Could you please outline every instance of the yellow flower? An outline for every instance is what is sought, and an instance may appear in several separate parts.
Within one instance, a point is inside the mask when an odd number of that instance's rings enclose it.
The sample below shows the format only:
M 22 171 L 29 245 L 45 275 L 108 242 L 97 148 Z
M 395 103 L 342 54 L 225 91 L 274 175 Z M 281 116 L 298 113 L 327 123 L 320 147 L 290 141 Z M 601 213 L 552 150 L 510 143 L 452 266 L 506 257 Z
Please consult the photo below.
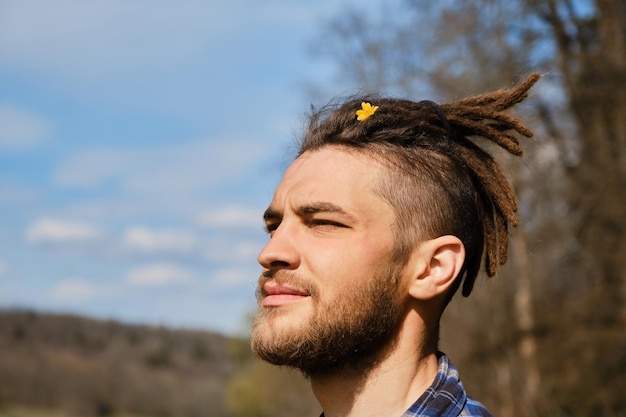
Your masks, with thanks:
M 378 106 L 372 106 L 370 103 L 366 102 L 362 102 L 361 104 L 362 108 L 361 109 L 356 111 L 357 119 L 359 121 L 364 121 L 376 112 L 378 108 Z

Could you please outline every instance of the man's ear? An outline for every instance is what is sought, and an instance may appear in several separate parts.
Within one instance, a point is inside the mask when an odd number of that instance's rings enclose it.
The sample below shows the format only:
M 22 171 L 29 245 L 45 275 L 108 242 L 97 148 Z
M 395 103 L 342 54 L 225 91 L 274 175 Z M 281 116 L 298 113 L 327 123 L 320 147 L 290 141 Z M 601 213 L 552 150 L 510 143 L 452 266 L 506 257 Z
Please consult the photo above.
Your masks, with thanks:
M 420 300 L 427 300 L 435 298 L 446 292 L 450 287 L 461 270 L 465 259 L 465 248 L 460 239 L 451 235 L 440 236 L 440 237 L 422 242 L 411 254 L 406 271 L 409 275 L 410 279 L 408 291 L 413 298 Z

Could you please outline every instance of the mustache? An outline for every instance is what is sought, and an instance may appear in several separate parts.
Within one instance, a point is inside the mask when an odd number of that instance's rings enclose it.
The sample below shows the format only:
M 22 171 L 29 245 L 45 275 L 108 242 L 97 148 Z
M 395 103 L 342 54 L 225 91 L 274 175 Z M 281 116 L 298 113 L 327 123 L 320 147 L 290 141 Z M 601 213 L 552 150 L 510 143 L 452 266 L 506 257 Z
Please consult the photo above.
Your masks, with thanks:
M 296 288 L 313 296 L 318 295 L 318 287 L 309 279 L 305 278 L 300 274 L 293 272 L 282 270 L 275 271 L 267 270 L 262 272 L 259 278 L 256 293 L 257 299 L 260 300 L 267 295 L 267 293 L 264 288 L 265 284 L 269 281 L 273 281 L 277 284 Z

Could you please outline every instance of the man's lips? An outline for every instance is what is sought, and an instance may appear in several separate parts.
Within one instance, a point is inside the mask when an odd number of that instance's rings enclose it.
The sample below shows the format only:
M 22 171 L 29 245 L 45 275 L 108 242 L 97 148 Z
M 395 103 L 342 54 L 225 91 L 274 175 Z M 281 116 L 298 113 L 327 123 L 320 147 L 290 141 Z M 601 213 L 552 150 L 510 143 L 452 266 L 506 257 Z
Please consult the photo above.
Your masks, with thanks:
M 310 296 L 310 293 L 302 289 L 295 287 L 267 282 L 263 287 L 263 291 L 264 297 L 262 303 L 264 307 L 272 307 L 279 306 L 302 300 Z

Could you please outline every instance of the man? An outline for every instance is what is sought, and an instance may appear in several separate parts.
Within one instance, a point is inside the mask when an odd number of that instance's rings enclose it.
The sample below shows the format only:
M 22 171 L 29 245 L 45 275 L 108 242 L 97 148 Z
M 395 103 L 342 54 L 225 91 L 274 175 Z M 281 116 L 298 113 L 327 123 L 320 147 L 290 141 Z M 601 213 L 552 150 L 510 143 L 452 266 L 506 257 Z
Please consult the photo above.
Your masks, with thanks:
M 486 273 L 491 276 L 506 259 L 508 224 L 517 225 L 515 197 L 496 162 L 470 138 L 488 140 L 519 156 L 522 151 L 511 131 L 528 137 L 533 134 L 517 119 L 502 112 L 524 99 L 539 76 L 533 73 L 521 86 L 442 105 L 385 98 L 355 99 L 313 115 L 298 156 L 285 173 L 264 216 L 270 239 L 258 258 L 263 269 L 258 288 L 259 311 L 252 329 L 252 348 L 258 356 L 274 364 L 299 368 L 308 378 L 326 417 L 371 416 L 491 416 L 481 404 L 467 396 L 452 363 L 438 349 L 439 320 L 446 306 L 458 288 L 468 297 L 484 256 Z

